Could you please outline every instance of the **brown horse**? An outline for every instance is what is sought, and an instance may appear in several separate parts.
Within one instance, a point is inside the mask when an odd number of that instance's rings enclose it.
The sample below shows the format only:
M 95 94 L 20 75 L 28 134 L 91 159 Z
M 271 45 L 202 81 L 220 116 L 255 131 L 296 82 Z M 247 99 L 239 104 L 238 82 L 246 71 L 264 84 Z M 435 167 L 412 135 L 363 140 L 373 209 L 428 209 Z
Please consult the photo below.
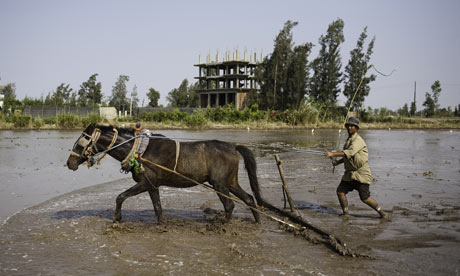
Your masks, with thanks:
M 262 200 L 256 173 L 256 163 L 252 152 L 245 146 L 232 144 L 216 140 L 178 143 L 161 135 L 153 135 L 145 152 L 143 158 L 157 164 L 164 166 L 200 183 L 208 182 L 215 190 L 225 209 L 225 220 L 227 221 L 231 218 L 234 207 L 233 201 L 224 195 L 228 196 L 230 192 L 254 209 L 257 208 L 253 198 L 240 187 L 238 180 L 239 152 L 243 157 L 250 182 L 251 189 L 259 204 Z M 70 170 L 77 170 L 79 165 L 87 161 L 89 166 L 94 165 L 94 158 L 104 152 L 121 162 L 130 152 L 134 144 L 134 129 L 120 128 L 91 124 L 82 133 L 76 142 L 66 164 Z M 132 187 L 117 196 L 114 221 L 120 221 L 122 204 L 127 198 L 148 191 L 159 223 L 163 220 L 159 191 L 159 186 L 168 186 L 180 188 L 192 187 L 196 184 L 178 175 L 148 164 L 144 163 L 145 172 L 137 173 L 131 168 L 132 177 L 137 183 Z M 258 213 L 251 209 L 256 222 L 260 222 Z

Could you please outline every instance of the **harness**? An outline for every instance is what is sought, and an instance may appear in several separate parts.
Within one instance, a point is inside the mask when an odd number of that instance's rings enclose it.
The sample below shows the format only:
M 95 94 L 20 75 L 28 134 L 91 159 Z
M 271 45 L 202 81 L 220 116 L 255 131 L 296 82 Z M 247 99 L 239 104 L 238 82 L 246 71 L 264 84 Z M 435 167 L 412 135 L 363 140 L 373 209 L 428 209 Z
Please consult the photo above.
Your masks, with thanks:
M 85 132 L 83 132 L 75 144 L 80 146 L 83 148 L 81 154 L 74 151 L 75 145 L 72 150 L 71 155 L 79 157 L 88 158 L 88 167 L 90 167 L 96 163 L 100 165 L 100 162 L 106 155 L 108 151 L 112 148 L 118 137 L 118 130 L 114 128 L 113 130 L 114 132 L 111 143 L 108 145 L 107 149 L 102 152 L 100 152 L 97 146 L 97 142 L 99 139 L 101 134 L 101 130 L 96 127 L 91 136 Z M 99 158 L 95 159 L 93 158 L 99 154 L 99 153 L 103 154 Z
M 111 142 L 105 150 L 101 151 L 99 149 L 97 146 L 97 142 L 99 139 L 101 134 L 101 130 L 99 128 L 95 128 L 92 134 L 90 135 L 85 132 L 83 132 L 75 144 L 72 150 L 71 155 L 88 159 L 87 166 L 90 167 L 97 163 L 100 164 L 100 161 L 106 156 L 108 152 L 129 142 L 132 140 L 135 140 L 133 146 L 128 154 L 125 158 L 121 163 L 124 164 L 128 163 L 130 159 L 133 154 L 139 147 L 140 142 L 142 138 L 148 137 L 150 139 L 155 138 L 147 135 L 141 135 L 135 136 L 115 146 L 114 145 L 118 137 L 118 130 L 115 128 L 113 128 L 114 134 Z M 173 170 L 176 171 L 177 166 L 179 157 L 180 149 L 180 141 L 175 140 L 176 151 L 175 158 L 175 164 Z M 75 145 L 79 145 L 83 148 L 81 154 L 74 151 Z M 100 157 L 96 158 L 98 155 L 102 155 Z

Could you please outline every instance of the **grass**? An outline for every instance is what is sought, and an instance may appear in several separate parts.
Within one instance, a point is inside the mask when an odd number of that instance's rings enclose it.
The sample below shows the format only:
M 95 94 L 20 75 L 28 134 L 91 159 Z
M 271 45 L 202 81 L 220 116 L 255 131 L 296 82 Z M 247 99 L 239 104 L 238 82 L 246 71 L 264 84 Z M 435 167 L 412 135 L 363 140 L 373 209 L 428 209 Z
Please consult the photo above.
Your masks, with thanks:
M 234 120 L 226 120 L 224 115 L 222 120 L 217 121 L 212 114 L 206 114 L 201 112 L 192 114 L 172 114 L 175 116 L 170 116 L 170 114 L 163 114 L 162 120 L 153 120 L 149 116 L 148 120 L 140 120 L 145 128 L 154 129 L 262 129 L 337 129 L 342 127 L 343 121 L 338 121 L 328 120 L 321 122 L 315 119 L 303 120 L 274 120 L 268 116 L 258 116 L 261 114 L 253 113 L 257 116 L 248 116 L 244 119 Z M 123 118 L 113 121 L 109 121 L 97 115 L 82 116 L 70 115 L 60 115 L 56 117 L 48 118 L 33 118 L 29 116 L 17 115 L 8 117 L 0 116 L 0 129 L 37 129 L 71 129 L 80 130 L 92 123 L 99 123 L 110 124 L 121 127 L 134 127 L 135 123 L 139 119 L 128 117 Z M 460 129 L 460 118 L 424 118 L 388 117 L 376 121 L 375 119 L 370 122 L 360 122 L 360 129 Z

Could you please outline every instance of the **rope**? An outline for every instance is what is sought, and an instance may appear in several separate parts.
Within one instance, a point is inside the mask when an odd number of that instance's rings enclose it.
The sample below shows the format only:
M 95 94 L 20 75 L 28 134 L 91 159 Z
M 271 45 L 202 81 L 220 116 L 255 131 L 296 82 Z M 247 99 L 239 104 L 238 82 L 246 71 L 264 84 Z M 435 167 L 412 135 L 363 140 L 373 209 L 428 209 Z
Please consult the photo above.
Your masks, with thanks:
M 296 230 L 301 230 L 301 227 L 295 225 L 284 221 L 278 218 L 264 212 L 258 209 L 248 205 L 240 199 L 233 196 L 224 194 L 216 190 L 210 186 L 199 182 L 180 173 L 174 170 L 172 170 L 166 167 L 151 161 L 142 157 L 141 156 L 141 160 L 146 163 L 159 168 L 168 172 L 172 173 L 193 183 L 197 185 L 203 186 L 205 188 L 214 192 L 224 197 L 237 202 L 250 209 L 270 218 L 271 219 L 283 224 L 287 225 L 295 229 Z
M 197 185 L 199 185 L 220 195 L 241 204 L 246 207 L 279 223 L 288 228 L 287 230 L 293 230 L 297 231 L 308 240 L 312 241 L 312 239 L 307 237 L 307 228 L 322 236 L 324 240 L 322 242 L 343 256 L 362 257 L 371 258 L 366 255 L 353 253 L 343 242 L 332 235 L 312 225 L 297 214 L 296 216 L 281 210 L 266 202 L 262 203 L 271 210 L 283 215 L 299 224 L 304 226 L 301 227 L 292 223 L 287 222 L 277 217 L 271 215 L 258 209 L 248 205 L 240 199 L 233 196 L 224 194 L 216 190 L 211 186 L 199 182 L 180 173 L 141 157 L 142 161 L 148 164 L 159 168 L 174 174 L 191 182 Z M 316 242 L 314 238 L 312 242 Z M 153 186 L 149 179 L 148 181 Z
M 113 127 L 114 135 L 111 142 L 107 148 L 106 152 L 105 150 L 101 157 L 97 158 L 96 161 L 99 166 L 101 161 L 107 154 L 107 151 L 113 146 L 116 141 L 118 137 L 118 131 L 115 127 L 114 129 Z
M 137 149 L 140 143 L 141 139 L 141 137 L 137 137 L 134 141 L 134 142 L 133 146 L 128 154 L 125 158 L 121 163 L 123 167 L 127 164 L 134 153 Z

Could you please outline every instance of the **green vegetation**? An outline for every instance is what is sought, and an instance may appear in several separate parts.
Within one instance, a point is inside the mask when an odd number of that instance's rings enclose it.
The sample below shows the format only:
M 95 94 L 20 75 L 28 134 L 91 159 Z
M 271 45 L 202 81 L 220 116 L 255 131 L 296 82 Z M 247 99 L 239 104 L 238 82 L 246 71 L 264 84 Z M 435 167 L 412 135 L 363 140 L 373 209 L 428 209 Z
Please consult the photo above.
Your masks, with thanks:
M 0 115 L 0 129 L 80 129 L 85 127 L 91 123 L 95 123 L 108 122 L 108 121 L 98 115 L 79 116 L 68 114 L 59 115 L 56 117 L 42 118 L 19 114 L 15 114 L 10 116 Z
M 91 123 L 102 123 L 123 126 L 134 126 L 135 122 L 141 121 L 145 127 L 155 129 L 182 129 L 191 128 L 195 129 L 212 128 L 235 128 L 268 129 L 291 128 L 340 128 L 345 116 L 335 114 L 335 119 L 328 119 L 326 115 L 327 110 L 316 107 L 309 102 L 303 101 L 298 109 L 288 109 L 284 111 L 269 110 L 267 111 L 259 110 L 257 104 L 243 110 L 238 110 L 233 106 L 229 105 L 224 107 L 215 108 L 197 109 L 190 113 L 182 112 L 177 109 L 170 111 L 157 111 L 153 113 L 144 113 L 138 117 L 126 116 L 110 122 L 97 115 L 79 116 L 68 114 L 64 114 L 48 118 L 36 118 L 18 113 L 10 116 L 6 116 L 0 113 L 0 129 L 82 129 Z M 460 117 L 430 118 L 401 116 L 394 112 L 385 108 L 375 109 L 369 108 L 361 113 L 361 122 L 362 128 L 375 128 L 412 129 L 433 128 L 438 129 L 443 128 L 460 129 Z

